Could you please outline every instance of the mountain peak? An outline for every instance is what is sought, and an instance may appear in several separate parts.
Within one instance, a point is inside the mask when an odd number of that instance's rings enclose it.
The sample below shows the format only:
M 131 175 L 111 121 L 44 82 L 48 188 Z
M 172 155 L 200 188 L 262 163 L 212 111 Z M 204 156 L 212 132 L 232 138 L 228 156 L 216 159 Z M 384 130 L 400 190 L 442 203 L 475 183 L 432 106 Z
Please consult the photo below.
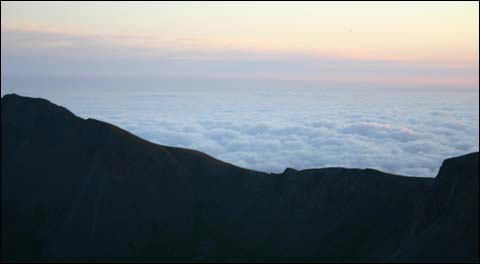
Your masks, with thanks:
M 41 116 L 47 113 L 51 113 L 57 115 L 68 115 L 74 118 L 74 114 L 67 109 L 61 106 L 59 106 L 45 99 L 41 98 L 34 98 L 30 97 L 20 96 L 16 94 L 8 94 L 3 96 L 1 100 L 2 114 L 2 120 L 4 117 L 3 112 L 6 111 L 13 115 L 32 114 L 37 111 Z

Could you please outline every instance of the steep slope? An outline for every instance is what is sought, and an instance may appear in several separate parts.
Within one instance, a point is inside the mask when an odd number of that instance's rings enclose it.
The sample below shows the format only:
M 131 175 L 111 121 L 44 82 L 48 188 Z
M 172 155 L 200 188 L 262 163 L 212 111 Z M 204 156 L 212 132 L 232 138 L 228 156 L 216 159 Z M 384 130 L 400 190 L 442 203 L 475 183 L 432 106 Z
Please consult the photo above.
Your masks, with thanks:
M 112 125 L 97 120 L 77 118 L 70 111 L 43 100 L 6 94 L 1 101 L 1 166 L 2 260 L 113 260 L 204 261 L 220 260 L 239 261 L 377 261 L 401 259 L 407 261 L 422 259 L 478 260 L 478 254 L 470 250 L 452 250 L 450 256 L 435 249 L 443 240 L 456 239 L 461 247 L 469 248 L 478 245 L 478 153 L 445 161 L 436 180 L 397 176 L 373 170 L 330 168 L 299 171 L 288 169 L 283 174 L 267 174 L 237 167 L 196 151 L 153 144 Z
M 419 228 L 416 236 L 406 241 L 401 249 L 391 260 L 396 262 L 414 259 L 420 262 L 469 262 L 475 259 L 478 263 L 479 257 L 479 180 L 479 152 L 445 160 L 424 204 L 420 208 L 417 219 L 423 219 L 427 223 L 431 223 L 423 228 Z

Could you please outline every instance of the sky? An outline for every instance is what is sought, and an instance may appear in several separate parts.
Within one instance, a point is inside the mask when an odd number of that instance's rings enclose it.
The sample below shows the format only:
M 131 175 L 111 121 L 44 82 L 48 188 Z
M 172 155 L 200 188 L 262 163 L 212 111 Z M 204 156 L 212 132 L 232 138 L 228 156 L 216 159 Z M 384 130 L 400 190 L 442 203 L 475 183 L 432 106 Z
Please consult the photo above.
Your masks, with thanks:
M 479 151 L 479 3 L 475 2 L 294 2 L 1 2 L 1 94 L 16 93 L 20 95 L 45 98 L 68 109 L 83 118 L 94 118 L 111 123 L 158 144 L 195 149 L 239 166 L 269 172 L 282 172 L 287 166 L 299 169 L 330 167 L 371 168 L 402 175 L 434 177 L 444 159 Z
M 393 84 L 476 87 L 478 83 L 479 2 L 296 2 L 46 2 L 1 2 L 1 37 L 2 74 L 98 76 L 148 76 L 308 80 L 318 80 L 328 83 Z

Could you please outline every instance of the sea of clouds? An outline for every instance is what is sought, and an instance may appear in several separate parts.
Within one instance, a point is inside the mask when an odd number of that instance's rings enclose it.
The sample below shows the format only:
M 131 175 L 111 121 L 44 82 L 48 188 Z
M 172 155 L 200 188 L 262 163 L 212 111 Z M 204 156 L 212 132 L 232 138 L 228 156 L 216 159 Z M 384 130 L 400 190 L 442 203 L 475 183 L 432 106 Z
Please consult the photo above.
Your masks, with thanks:
M 190 148 L 202 151 L 216 158 L 244 167 L 269 172 L 281 172 L 287 167 L 299 169 L 330 167 L 372 168 L 396 174 L 435 177 L 443 159 L 479 150 L 479 111 L 478 88 L 467 89 L 451 87 L 433 88 L 389 86 L 385 87 L 329 85 L 303 81 L 261 81 L 201 79 L 130 79 L 126 80 L 106 79 L 10 77 L 2 81 L 2 95 L 14 92 L 26 96 L 43 97 L 67 108 L 81 117 L 97 119 L 112 123 L 137 135 L 158 144 Z

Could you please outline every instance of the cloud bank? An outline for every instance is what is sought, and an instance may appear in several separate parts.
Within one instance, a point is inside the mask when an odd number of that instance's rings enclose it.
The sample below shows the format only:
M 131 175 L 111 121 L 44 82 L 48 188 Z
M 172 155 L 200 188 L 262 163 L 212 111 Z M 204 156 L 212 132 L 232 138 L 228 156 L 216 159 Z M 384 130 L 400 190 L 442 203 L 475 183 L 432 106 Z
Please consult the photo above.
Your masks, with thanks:
M 2 80 L 3 94 L 11 92 L 33 96 L 40 96 L 67 107 L 80 116 L 94 118 L 110 122 L 155 143 L 195 149 L 239 166 L 269 172 L 282 172 L 287 166 L 299 169 L 331 167 L 373 168 L 392 173 L 415 176 L 435 176 L 443 159 L 479 150 L 479 139 L 478 90 L 444 89 L 431 90 L 421 87 L 400 89 L 396 86 L 376 88 L 360 86 L 356 87 L 326 86 L 313 82 L 292 82 L 193 79 L 129 80 L 90 80 L 73 79 L 49 80 L 20 78 Z

